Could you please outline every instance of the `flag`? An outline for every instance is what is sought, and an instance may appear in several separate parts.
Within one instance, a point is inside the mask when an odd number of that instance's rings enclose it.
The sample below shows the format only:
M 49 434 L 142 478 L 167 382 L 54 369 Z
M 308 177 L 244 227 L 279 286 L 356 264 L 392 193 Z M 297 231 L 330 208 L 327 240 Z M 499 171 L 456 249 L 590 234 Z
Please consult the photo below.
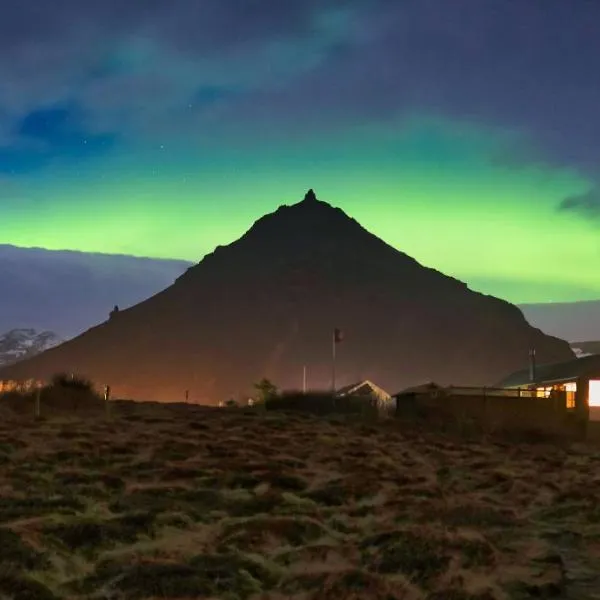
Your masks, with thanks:
M 342 342 L 344 337 L 343 332 L 340 328 L 335 328 L 333 332 L 333 335 L 334 343 L 338 343 Z

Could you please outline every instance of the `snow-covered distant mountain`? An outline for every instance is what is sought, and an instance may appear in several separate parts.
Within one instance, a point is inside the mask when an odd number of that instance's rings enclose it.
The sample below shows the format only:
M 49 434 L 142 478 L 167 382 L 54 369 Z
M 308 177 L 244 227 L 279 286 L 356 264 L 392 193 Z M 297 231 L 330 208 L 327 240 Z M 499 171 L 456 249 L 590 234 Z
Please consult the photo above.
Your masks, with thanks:
M 586 352 L 581 349 L 577 347 L 571 346 L 573 351 L 577 358 L 581 358 L 592 355 L 592 353 Z
M 34 329 L 28 328 L 20 328 L 11 330 L 0 336 L 0 366 L 6 366 L 22 359 L 27 358 L 60 344 L 64 341 L 54 333 L 49 331 L 43 331 L 39 332 Z
M 571 347 L 574 352 L 578 358 L 580 358 L 594 354 L 600 354 L 600 341 L 587 341 L 583 342 L 575 342 L 571 343 Z

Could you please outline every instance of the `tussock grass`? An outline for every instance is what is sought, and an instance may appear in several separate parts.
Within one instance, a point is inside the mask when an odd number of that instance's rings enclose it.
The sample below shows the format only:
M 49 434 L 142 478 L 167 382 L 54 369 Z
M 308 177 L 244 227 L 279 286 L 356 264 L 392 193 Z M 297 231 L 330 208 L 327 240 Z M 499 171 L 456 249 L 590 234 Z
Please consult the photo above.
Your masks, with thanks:
M 256 409 L 219 409 L 114 403 L 110 422 L 92 410 L 35 421 L 25 412 L 0 425 L 0 598 L 44 600 L 193 598 L 256 599 L 506 600 L 540 597 L 587 597 L 600 587 L 600 542 L 600 478 L 595 475 L 598 450 L 581 444 L 570 446 L 542 440 L 528 443 L 443 432 L 425 424 L 363 418 L 360 412 L 333 412 L 333 408 L 290 408 L 297 399 L 284 398 L 282 403 Z

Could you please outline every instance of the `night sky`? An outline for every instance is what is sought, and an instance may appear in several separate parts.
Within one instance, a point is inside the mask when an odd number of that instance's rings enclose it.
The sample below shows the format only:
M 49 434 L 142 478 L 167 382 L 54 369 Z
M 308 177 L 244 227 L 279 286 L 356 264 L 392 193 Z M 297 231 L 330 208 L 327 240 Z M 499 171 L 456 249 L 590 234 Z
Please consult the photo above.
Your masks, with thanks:
M 515 302 L 564 301 L 600 298 L 600 35 L 600 3 L 591 0 L 106 0 L 3 0 L 0 23 L 0 243 L 193 260 L 241 235 L 261 214 L 300 200 L 311 186 L 320 198 L 342 208 L 378 236 L 427 265 L 464 280 L 474 288 Z

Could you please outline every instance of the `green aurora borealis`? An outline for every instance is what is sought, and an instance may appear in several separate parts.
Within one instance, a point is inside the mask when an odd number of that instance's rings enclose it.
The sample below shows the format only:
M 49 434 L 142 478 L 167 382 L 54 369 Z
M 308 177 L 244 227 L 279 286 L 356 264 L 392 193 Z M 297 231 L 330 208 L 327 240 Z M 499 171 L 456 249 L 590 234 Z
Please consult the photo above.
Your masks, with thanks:
M 341 208 L 375 234 L 425 265 L 463 280 L 474 289 L 518 303 L 600 299 L 600 144 L 600 87 L 596 73 L 600 41 L 592 25 L 600 19 L 598 3 L 581 3 L 577 10 L 562 3 L 497 3 L 493 12 L 487 3 L 466 1 L 308 0 L 296 3 L 264 0 L 251 4 L 236 0 L 181 0 L 176 6 L 152 0 L 61 1 L 55 5 L 22 0 L 7 0 L 0 26 L 0 244 L 198 261 L 208 252 L 241 236 L 262 214 L 301 200 L 308 187 L 321 199 Z
M 383 131 L 359 129 L 326 139 L 275 140 L 272 146 L 239 147 L 234 153 L 225 148 L 178 147 L 176 142 L 132 162 L 119 154 L 64 174 L 59 167 L 25 183 L 4 198 L 2 242 L 15 245 L 198 260 L 217 245 L 230 243 L 264 213 L 300 200 L 308 187 L 314 187 L 320 198 L 342 208 L 372 232 L 424 264 L 466 281 L 473 288 L 517 302 L 562 301 L 600 298 L 600 281 L 597 270 L 600 242 L 597 229 L 575 216 L 558 213 L 556 207 L 562 198 L 587 191 L 591 184 L 574 170 L 538 165 L 523 167 L 501 160 L 513 145 L 492 132 L 437 120 L 420 120 Z

